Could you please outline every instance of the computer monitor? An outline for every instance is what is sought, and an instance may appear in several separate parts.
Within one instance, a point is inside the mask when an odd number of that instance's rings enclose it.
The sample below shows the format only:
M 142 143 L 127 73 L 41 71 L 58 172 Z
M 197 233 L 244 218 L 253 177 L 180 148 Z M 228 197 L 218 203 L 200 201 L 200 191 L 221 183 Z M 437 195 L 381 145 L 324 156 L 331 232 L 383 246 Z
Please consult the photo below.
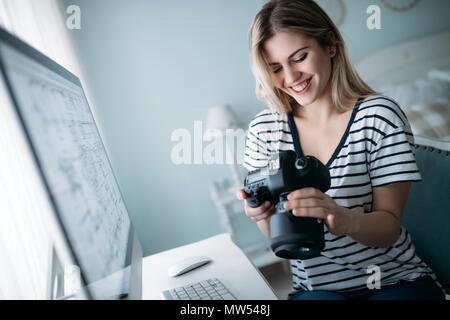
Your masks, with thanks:
M 67 249 L 81 272 L 82 289 L 88 298 L 98 299 L 123 298 L 139 299 L 141 295 L 141 277 L 142 249 L 131 222 L 103 143 L 80 82 L 77 77 L 49 58 L 6 31 L 0 28 L 0 76 L 6 84 L 7 90 L 29 146 L 58 223 L 66 241 Z

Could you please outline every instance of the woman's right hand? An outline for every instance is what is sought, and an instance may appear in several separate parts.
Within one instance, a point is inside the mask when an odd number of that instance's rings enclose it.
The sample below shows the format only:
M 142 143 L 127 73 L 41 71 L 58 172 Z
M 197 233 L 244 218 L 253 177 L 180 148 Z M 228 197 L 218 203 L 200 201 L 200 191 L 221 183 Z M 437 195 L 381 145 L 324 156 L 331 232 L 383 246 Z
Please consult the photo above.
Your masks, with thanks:
M 244 190 L 242 189 L 238 191 L 236 196 L 240 200 L 244 200 L 245 206 L 245 214 L 255 222 L 258 222 L 264 220 L 268 221 L 268 220 L 275 212 L 275 206 L 271 203 L 269 201 L 265 201 L 261 206 L 255 208 L 249 207 L 246 200 L 247 196 Z

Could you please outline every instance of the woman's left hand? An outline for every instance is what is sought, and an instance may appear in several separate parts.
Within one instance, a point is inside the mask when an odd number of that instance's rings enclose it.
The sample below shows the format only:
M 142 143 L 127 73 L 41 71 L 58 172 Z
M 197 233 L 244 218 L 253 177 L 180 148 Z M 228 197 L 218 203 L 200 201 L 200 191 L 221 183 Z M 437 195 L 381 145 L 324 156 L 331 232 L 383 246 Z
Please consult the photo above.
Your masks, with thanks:
M 329 196 L 321 192 L 320 190 L 310 187 L 311 188 L 304 188 L 293 191 L 287 196 L 288 200 L 284 204 L 285 210 L 292 210 L 293 215 L 299 217 L 308 217 L 317 218 L 323 220 L 327 226 L 328 230 L 335 235 L 348 235 L 354 232 L 356 215 L 352 214 L 350 210 L 340 206 Z

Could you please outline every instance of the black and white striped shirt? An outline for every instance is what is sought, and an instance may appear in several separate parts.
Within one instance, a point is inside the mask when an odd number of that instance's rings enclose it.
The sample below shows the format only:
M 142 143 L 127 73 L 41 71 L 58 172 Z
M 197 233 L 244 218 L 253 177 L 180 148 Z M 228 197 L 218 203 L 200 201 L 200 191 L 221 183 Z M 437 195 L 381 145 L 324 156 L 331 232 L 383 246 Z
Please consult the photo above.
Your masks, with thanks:
M 355 211 L 367 213 L 372 212 L 372 188 L 404 181 L 420 181 L 421 177 L 416 164 L 413 152 L 414 139 L 406 116 L 398 105 L 392 100 L 383 96 L 376 95 L 357 101 L 346 130 L 336 150 L 326 165 L 330 169 L 331 187 L 326 193 L 335 200 L 337 204 Z M 377 266 L 381 272 L 381 286 L 395 283 L 401 280 L 413 280 L 422 275 L 429 275 L 436 280 L 432 271 L 417 255 L 407 231 L 402 225 L 397 243 L 388 248 L 370 247 L 359 243 L 347 236 L 335 236 L 330 233 L 324 223 L 325 239 L 325 247 L 320 257 L 304 260 L 290 260 L 293 277 L 293 290 L 318 290 L 341 291 L 354 290 L 367 288 L 367 279 L 372 275 L 371 270 L 372 266 Z M 303 155 L 292 114 L 285 114 L 264 110 L 251 121 L 247 135 L 244 165 L 250 171 L 266 166 L 268 157 L 281 150 L 295 150 L 299 156 Z

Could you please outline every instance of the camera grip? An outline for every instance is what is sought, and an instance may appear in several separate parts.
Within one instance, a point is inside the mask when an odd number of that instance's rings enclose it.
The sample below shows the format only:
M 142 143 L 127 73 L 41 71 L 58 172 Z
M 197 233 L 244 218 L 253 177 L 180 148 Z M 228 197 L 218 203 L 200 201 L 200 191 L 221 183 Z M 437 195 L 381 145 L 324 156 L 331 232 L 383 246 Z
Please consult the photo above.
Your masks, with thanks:
M 256 197 L 250 197 L 246 199 L 247 201 L 248 206 L 252 208 L 256 208 L 260 206 L 261 204 Z
M 271 195 L 269 191 L 262 188 L 263 189 L 246 192 L 248 191 L 246 189 L 245 192 L 247 196 L 246 200 L 249 207 L 256 208 L 262 205 L 266 200 L 271 202 L 273 203 Z

